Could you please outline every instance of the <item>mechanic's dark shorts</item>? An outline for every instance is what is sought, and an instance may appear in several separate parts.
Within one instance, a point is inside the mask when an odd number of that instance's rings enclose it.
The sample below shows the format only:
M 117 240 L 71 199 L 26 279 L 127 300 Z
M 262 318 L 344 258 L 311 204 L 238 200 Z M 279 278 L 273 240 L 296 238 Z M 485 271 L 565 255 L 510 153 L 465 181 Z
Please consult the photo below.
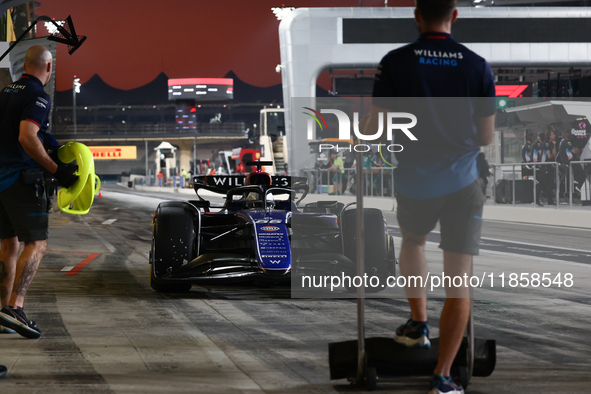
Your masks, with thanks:
M 441 229 L 441 242 L 439 247 L 445 251 L 474 255 L 478 255 L 482 221 L 483 206 L 486 198 L 484 181 L 479 177 L 474 183 L 462 189 L 444 196 L 430 199 L 418 200 L 407 198 L 399 194 L 396 195 L 397 201 L 397 217 L 399 225 L 407 231 L 417 236 L 424 236 L 431 232 L 439 220 Z
M 17 235 L 20 242 L 30 242 L 48 239 L 48 222 L 47 201 L 45 187 L 42 185 L 38 187 L 38 192 L 34 191 L 37 187 L 33 184 L 25 186 L 22 175 L 8 188 L 0 193 L 0 239 L 12 238 Z

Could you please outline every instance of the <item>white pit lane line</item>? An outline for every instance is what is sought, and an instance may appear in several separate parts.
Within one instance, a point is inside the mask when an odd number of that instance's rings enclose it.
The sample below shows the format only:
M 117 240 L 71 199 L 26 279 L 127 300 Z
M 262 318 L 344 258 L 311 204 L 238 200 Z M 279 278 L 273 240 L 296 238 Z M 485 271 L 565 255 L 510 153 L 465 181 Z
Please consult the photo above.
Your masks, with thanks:
M 83 217 L 80 217 L 80 222 L 81 220 L 84 224 L 98 240 L 102 242 L 105 247 L 112 253 L 116 253 L 117 249 L 110 243 L 99 234 L 98 233 Z
M 104 225 L 109 225 L 115 222 L 116 221 L 118 220 L 116 219 L 109 219 L 105 221 L 101 224 Z
M 482 247 L 479 251 L 479 255 L 497 255 L 511 257 L 519 257 L 520 259 L 524 259 L 534 261 L 541 261 L 552 262 L 558 264 L 564 265 L 584 268 L 591 269 L 591 265 L 582 263 L 568 261 L 562 260 L 558 258 L 553 258 L 533 256 L 525 254 L 514 253 L 482 249 Z M 439 242 L 427 241 L 426 240 L 426 244 L 434 246 L 439 247 Z M 393 235 L 394 238 L 402 241 L 401 237 Z M 512 242 L 510 241 L 502 241 L 505 242 Z
M 591 250 L 578 249 L 565 247 L 544 245 L 518 241 L 502 239 L 485 237 L 480 237 L 481 240 L 489 241 L 493 241 L 509 243 L 519 245 L 537 247 L 548 248 L 567 251 L 577 252 L 584 253 L 588 253 L 591 258 Z M 387 227 L 396 230 L 400 230 L 400 226 L 389 226 Z M 440 231 L 431 231 L 431 233 L 440 234 Z

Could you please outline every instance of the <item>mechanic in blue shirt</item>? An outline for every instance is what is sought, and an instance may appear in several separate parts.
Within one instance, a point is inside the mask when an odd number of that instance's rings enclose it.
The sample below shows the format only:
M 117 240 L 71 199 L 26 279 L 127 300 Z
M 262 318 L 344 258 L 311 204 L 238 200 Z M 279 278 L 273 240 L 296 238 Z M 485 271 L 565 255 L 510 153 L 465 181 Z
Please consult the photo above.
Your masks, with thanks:
M 396 136 L 396 143 L 403 144 L 403 151 L 396 154 L 398 165 L 394 177 L 397 202 L 397 216 L 403 237 L 400 255 L 400 271 L 402 276 L 427 276 L 424 248 L 427 237 L 439 220 L 441 228 L 441 247 L 444 252 L 444 272 L 448 277 L 470 275 L 473 256 L 478 254 L 485 190 L 484 170 L 485 160 L 479 160 L 480 147 L 492 143 L 494 128 L 494 116 L 496 112 L 494 78 L 490 67 L 484 59 L 454 40 L 451 34 L 451 25 L 458 19 L 454 0 L 416 0 L 415 18 L 421 33 L 417 41 L 388 53 L 381 61 L 375 79 L 373 94 L 374 102 L 370 116 L 366 117 L 360 126 L 366 135 L 374 135 L 379 126 L 379 117 L 388 112 L 400 112 L 388 107 L 387 101 L 379 98 L 407 97 L 403 100 L 388 99 L 397 103 L 415 102 L 417 124 L 416 141 L 412 141 L 400 134 L 400 142 Z M 462 386 L 450 376 L 450 370 L 466 328 L 470 312 L 470 293 L 468 287 L 452 287 L 446 288 L 447 298 L 440 320 L 439 360 L 434 372 L 430 394 L 451 393 L 463 393 Z M 411 309 L 411 319 L 396 330 L 394 340 L 408 346 L 429 346 L 427 318 L 427 288 L 409 286 L 405 289 Z M 474 97 L 487 97 L 484 99 L 469 99 Z
M 25 74 L 17 81 L 5 87 L 0 93 L 0 237 L 1 241 L 0 254 L 0 293 L 3 308 L 0 312 L 0 325 L 7 327 L 28 338 L 39 338 L 40 331 L 34 322 L 28 320 L 22 308 L 27 290 L 36 273 L 47 246 L 48 231 L 47 202 L 43 173 L 43 169 L 49 171 L 63 187 L 70 187 L 76 180 L 72 167 L 57 164 L 48 154 L 44 146 L 44 141 L 50 137 L 46 133 L 51 100 L 43 88 L 48 82 L 52 72 L 52 55 L 44 46 L 36 45 L 27 50 L 24 66 Z M 19 241 L 24 242 L 24 249 L 19 258 Z
M 536 204 L 542 206 L 543 204 L 541 200 L 541 193 L 543 192 L 548 201 L 549 206 L 554 204 L 553 191 L 553 179 L 549 170 L 550 166 L 541 165 L 536 168 L 536 181 L 538 182 L 538 186 L 536 188 Z M 538 134 L 538 140 L 532 144 L 531 158 L 534 163 L 542 163 L 550 161 L 551 153 L 551 147 L 550 143 L 546 141 L 546 135 L 543 131 Z

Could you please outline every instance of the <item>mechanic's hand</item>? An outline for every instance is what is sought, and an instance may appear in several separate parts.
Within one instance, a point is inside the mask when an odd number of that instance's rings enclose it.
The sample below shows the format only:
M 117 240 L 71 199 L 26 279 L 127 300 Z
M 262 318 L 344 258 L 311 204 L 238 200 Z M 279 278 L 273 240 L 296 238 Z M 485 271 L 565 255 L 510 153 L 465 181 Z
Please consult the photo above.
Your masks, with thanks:
M 69 165 L 58 165 L 58 169 L 53 175 L 56 179 L 59 185 L 65 188 L 71 187 L 79 178 L 79 176 L 74 174 L 78 169 L 77 165 L 67 164 Z
M 58 149 L 61 147 L 59 146 L 55 147 L 52 147 L 49 151 L 48 149 L 48 154 L 53 161 L 59 166 L 65 165 L 67 163 L 63 163 L 58 157 Z
M 479 176 L 484 180 L 485 186 L 488 184 L 488 177 L 493 174 L 492 173 L 490 166 L 486 158 L 484 153 L 480 152 L 478 155 L 477 159 L 479 163 L 480 168 L 480 172 Z

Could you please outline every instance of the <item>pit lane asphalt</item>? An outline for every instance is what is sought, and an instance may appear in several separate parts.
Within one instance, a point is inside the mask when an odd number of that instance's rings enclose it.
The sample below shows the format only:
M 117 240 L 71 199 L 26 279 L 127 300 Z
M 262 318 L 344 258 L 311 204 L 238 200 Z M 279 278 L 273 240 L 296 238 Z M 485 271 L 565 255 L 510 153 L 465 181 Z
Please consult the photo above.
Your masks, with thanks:
M 219 393 L 346 392 L 355 391 L 344 381 L 328 381 L 327 343 L 356 338 L 355 304 L 353 300 L 291 299 L 289 288 L 194 287 L 190 293 L 182 295 L 164 295 L 153 292 L 149 286 L 147 256 L 151 234 L 150 220 L 157 203 L 164 199 L 185 199 L 178 195 L 134 193 L 116 186 L 106 185 L 101 199 L 97 199 L 91 212 L 83 218 L 54 212 L 50 217 L 50 241 L 47 253 L 27 298 L 26 311 L 30 318 L 37 321 L 44 334 L 39 340 L 27 340 L 15 335 L 0 335 L 0 363 L 9 367 L 9 375 L 0 382 L 0 391 L 8 393 Z M 591 362 L 591 299 L 588 287 L 578 285 L 571 288 L 506 288 L 482 289 L 475 301 L 476 336 L 498 340 L 497 370 L 489 378 L 473 378 L 468 393 L 589 393 Z M 590 271 L 589 261 L 579 256 L 590 250 L 588 230 L 485 222 L 483 232 L 485 239 L 481 255 L 475 259 L 479 270 L 545 270 L 551 267 L 572 272 L 579 282 L 588 282 Z M 409 316 L 406 301 L 399 299 L 367 299 L 366 331 L 368 336 L 388 336 Z M 426 378 L 411 378 L 378 385 L 381 392 L 427 393 Z M 436 299 L 428 303 L 432 335 L 436 336 L 442 300 Z M 427 258 L 430 267 L 440 266 L 441 254 L 435 243 L 428 243 Z M 557 256 L 559 248 L 578 248 L 577 256 Z M 393 213 L 386 213 L 388 223 L 395 236 L 396 222 Z M 71 269 L 89 260 L 95 257 L 77 273 Z M 533 253 L 543 249 L 544 257 Z M 487 250 L 498 244 L 499 250 Z

